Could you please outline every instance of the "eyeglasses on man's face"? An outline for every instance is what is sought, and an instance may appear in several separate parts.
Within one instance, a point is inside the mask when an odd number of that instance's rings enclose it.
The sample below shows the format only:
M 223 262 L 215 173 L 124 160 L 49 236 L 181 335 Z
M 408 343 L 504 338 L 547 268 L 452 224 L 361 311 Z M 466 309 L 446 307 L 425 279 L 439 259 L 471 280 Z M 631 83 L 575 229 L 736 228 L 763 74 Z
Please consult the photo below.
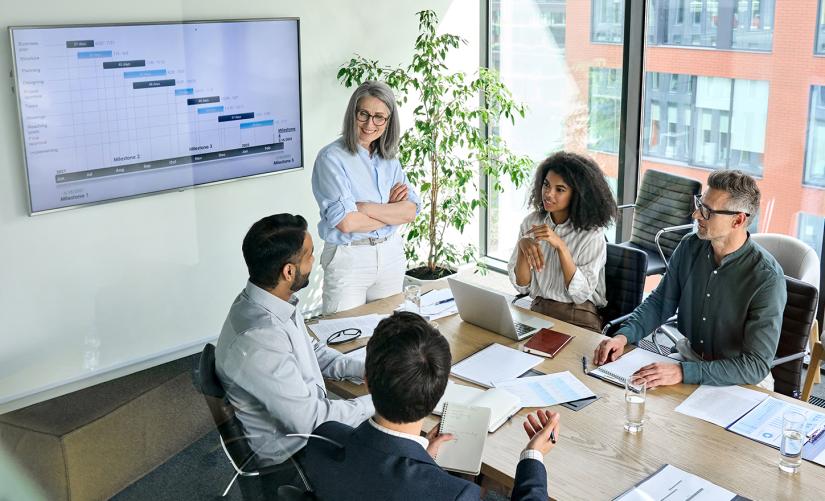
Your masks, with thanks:
M 364 110 L 357 110 L 356 115 L 356 120 L 361 123 L 365 123 L 371 120 L 375 126 L 381 126 L 385 124 L 389 117 L 382 114 L 371 114 Z
M 361 336 L 361 329 L 357 328 L 347 328 L 334 332 L 327 340 L 327 345 L 333 345 L 342 344 L 353 340 Z
M 703 220 L 709 220 L 714 214 L 731 215 L 736 215 L 741 213 L 745 214 L 746 217 L 750 217 L 750 214 L 742 211 L 718 210 L 712 209 L 704 205 L 698 195 L 694 195 L 693 199 L 694 203 L 694 212 L 698 211 Z

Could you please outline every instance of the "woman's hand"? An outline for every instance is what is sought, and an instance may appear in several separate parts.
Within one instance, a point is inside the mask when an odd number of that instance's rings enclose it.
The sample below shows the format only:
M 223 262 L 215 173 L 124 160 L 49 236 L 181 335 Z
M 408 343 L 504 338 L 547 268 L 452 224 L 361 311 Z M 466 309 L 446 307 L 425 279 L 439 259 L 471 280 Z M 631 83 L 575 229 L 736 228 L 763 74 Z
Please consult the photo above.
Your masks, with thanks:
M 526 259 L 530 269 L 538 272 L 542 271 L 544 263 L 543 252 L 536 239 L 526 236 L 517 241 L 520 254 Z
M 538 241 L 542 240 L 548 242 L 553 248 L 557 249 L 564 244 L 561 238 L 546 224 L 539 225 L 535 225 L 529 230 L 525 232 L 525 236 L 530 236 Z
M 400 183 L 396 183 L 391 189 L 389 197 L 388 203 L 394 203 L 404 201 L 408 199 L 408 188 L 406 184 Z

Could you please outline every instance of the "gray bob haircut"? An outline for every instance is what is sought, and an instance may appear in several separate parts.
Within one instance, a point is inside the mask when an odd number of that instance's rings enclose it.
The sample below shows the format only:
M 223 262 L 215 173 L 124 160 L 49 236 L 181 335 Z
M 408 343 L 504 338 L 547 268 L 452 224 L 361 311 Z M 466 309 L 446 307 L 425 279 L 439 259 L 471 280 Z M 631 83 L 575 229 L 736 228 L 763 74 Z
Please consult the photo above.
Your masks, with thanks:
M 708 188 L 715 189 L 729 193 L 729 199 L 726 210 L 739 211 L 750 214 L 747 220 L 749 225 L 756 216 L 760 207 L 761 193 L 754 179 L 740 170 L 720 170 L 710 174 L 708 178 Z
M 370 96 L 381 100 L 387 107 L 390 113 L 384 132 L 373 144 L 375 150 L 383 159 L 391 159 L 397 156 L 400 138 L 400 127 L 395 97 L 389 86 L 379 81 L 364 81 L 353 93 L 349 101 L 344 118 L 342 134 L 348 150 L 353 154 L 357 153 L 358 139 L 358 132 L 356 122 L 356 116 L 358 103 L 362 98 Z

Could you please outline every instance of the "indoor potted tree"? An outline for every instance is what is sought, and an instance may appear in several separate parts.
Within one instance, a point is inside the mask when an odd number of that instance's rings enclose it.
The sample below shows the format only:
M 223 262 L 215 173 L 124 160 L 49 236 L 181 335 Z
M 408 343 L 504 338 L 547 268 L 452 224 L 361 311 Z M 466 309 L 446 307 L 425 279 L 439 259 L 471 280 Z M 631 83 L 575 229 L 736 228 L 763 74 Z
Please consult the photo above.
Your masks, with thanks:
M 412 267 L 407 274 L 418 279 L 438 279 L 450 274 L 462 263 L 476 262 L 477 254 L 475 246 L 455 245 L 444 240 L 445 232 L 452 228 L 461 233 L 471 221 L 478 207 L 486 205 L 485 189 L 478 185 L 476 173 L 482 172 L 491 181 L 489 187 L 501 191 L 500 179 L 509 177 L 517 187 L 529 176 L 533 165 L 530 158 L 513 154 L 499 136 L 484 133 L 502 119 L 514 121 L 517 116 L 524 117 L 525 107 L 516 102 L 495 71 L 483 68 L 471 76 L 463 72 L 450 72 L 445 63 L 448 52 L 467 42 L 453 34 L 436 34 L 438 19 L 433 11 L 426 10 L 417 13 L 420 33 L 416 39 L 411 63 L 405 67 L 389 67 L 356 54 L 351 60 L 340 67 L 337 77 L 346 87 L 356 86 L 367 80 L 382 80 L 394 89 L 400 106 L 410 101 L 417 104 L 413 111 L 414 124 L 402 134 L 399 157 L 409 180 L 421 193 L 422 209 L 417 218 L 407 227 L 405 253 Z M 419 257 L 419 251 L 426 251 L 426 258 Z

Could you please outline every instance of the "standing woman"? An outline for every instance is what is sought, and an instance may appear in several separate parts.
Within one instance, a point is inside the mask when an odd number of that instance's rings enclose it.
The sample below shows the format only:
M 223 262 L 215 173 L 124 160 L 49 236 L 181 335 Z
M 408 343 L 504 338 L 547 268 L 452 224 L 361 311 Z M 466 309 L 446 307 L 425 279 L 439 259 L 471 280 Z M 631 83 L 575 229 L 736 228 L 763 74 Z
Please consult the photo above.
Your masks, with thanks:
M 531 310 L 599 333 L 602 321 L 597 308 L 606 305 L 604 268 L 606 261 L 606 243 L 603 231 L 616 217 L 616 203 L 602 171 L 592 159 L 574 153 L 559 152 L 550 156 L 538 166 L 528 205 L 534 209 L 521 223 L 518 242 L 508 265 L 510 280 L 519 293 L 527 293 L 533 298 Z
M 324 315 L 348 309 L 401 292 L 406 265 L 402 240 L 397 230 L 400 225 L 413 221 L 420 207 L 419 197 L 408 183 L 397 156 L 400 137 L 400 128 L 394 93 L 385 83 L 368 80 L 360 85 L 351 96 L 344 118 L 342 137 L 321 149 L 316 159 L 312 176 L 312 189 L 320 210 L 319 234 L 325 243 L 320 262 L 324 270 L 323 301 Z

